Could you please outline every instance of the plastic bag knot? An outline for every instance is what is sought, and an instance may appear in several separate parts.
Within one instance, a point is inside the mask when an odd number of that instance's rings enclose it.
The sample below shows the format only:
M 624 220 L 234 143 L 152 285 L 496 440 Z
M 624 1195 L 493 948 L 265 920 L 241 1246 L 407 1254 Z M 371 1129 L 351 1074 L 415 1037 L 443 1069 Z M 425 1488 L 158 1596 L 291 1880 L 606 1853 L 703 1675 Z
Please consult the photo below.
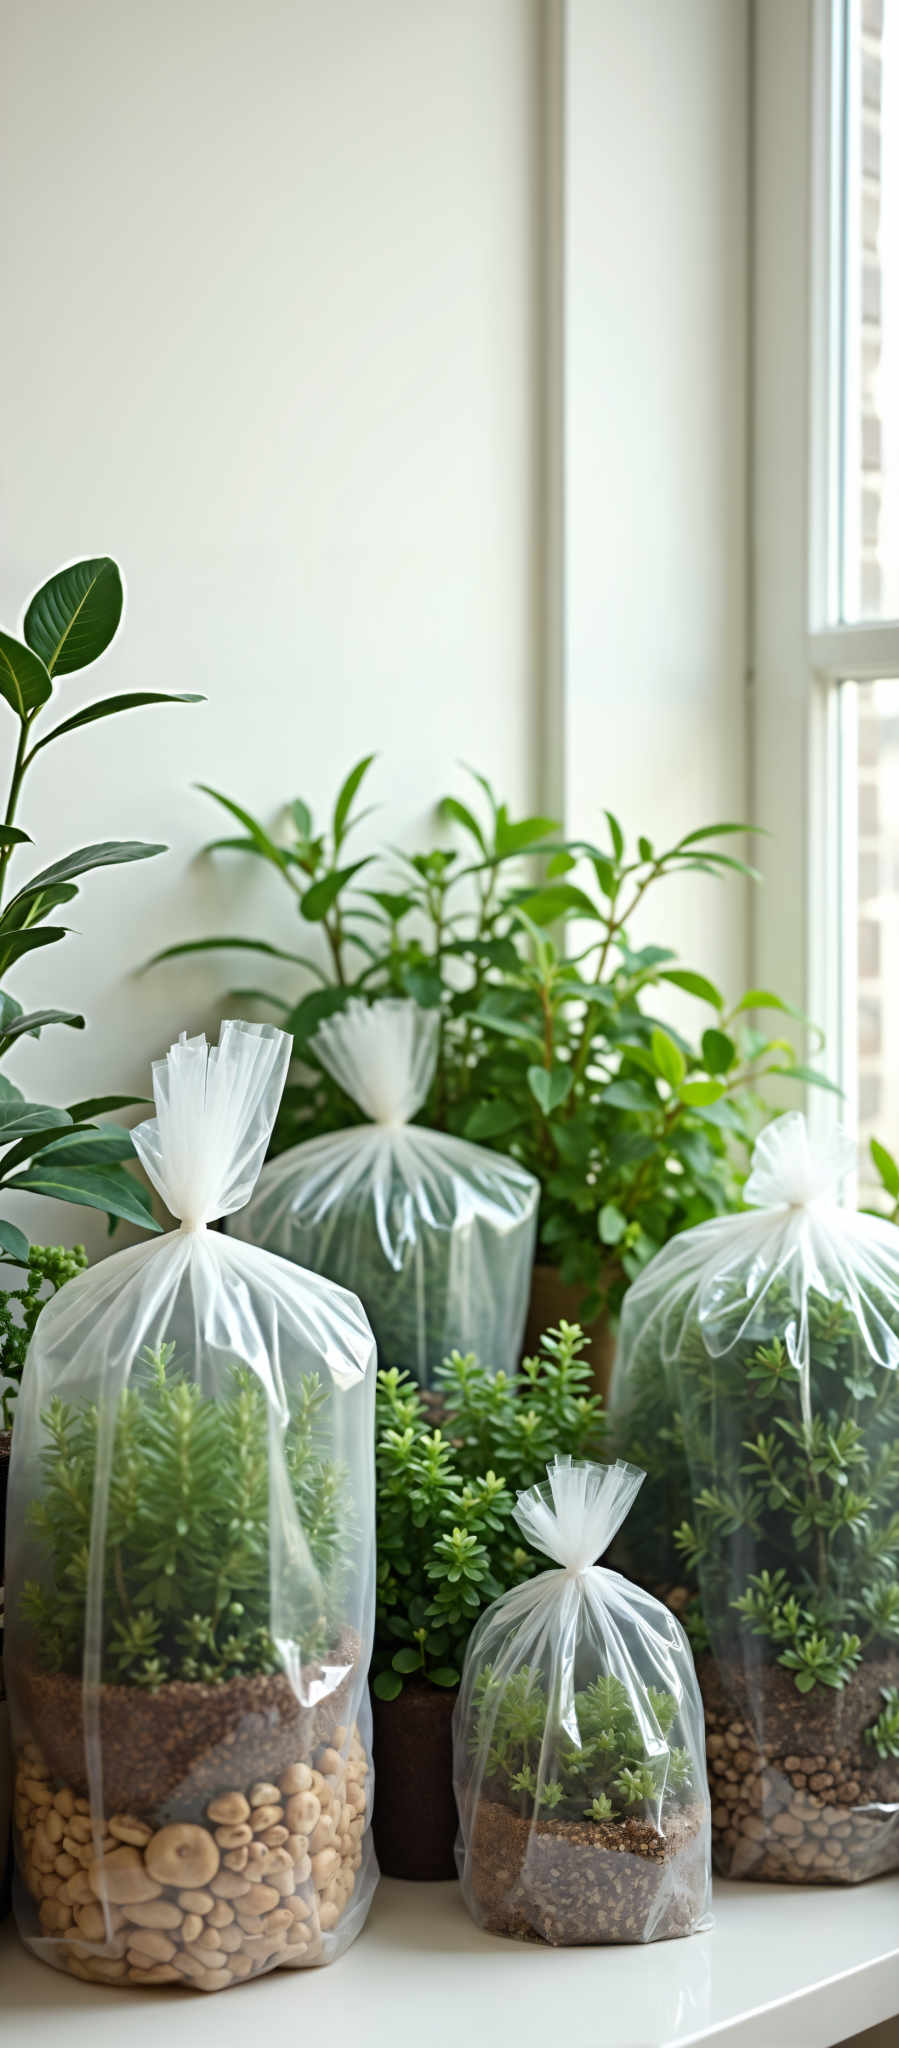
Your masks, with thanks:
M 439 1012 L 423 1009 L 410 1000 L 387 998 L 370 1005 L 354 997 L 338 1012 L 323 1022 L 310 1040 L 309 1046 L 323 1067 L 372 1122 L 384 1128 L 401 1128 L 421 1109 L 433 1079 L 438 1052 Z
M 631 1507 L 645 1475 L 641 1469 L 620 1460 L 607 1467 L 563 1457 L 547 1465 L 547 1481 L 519 1495 L 513 1513 L 521 1531 L 535 1548 L 554 1559 L 571 1579 L 582 1576 L 608 1548 Z
M 744 1188 L 744 1200 L 748 1205 L 761 1208 L 786 1207 L 803 1208 L 819 1202 L 839 1202 L 843 1180 L 855 1167 L 855 1146 L 840 1126 L 823 1139 L 811 1139 L 804 1113 L 794 1111 L 782 1115 L 765 1128 L 757 1140 L 753 1151 L 751 1171 Z

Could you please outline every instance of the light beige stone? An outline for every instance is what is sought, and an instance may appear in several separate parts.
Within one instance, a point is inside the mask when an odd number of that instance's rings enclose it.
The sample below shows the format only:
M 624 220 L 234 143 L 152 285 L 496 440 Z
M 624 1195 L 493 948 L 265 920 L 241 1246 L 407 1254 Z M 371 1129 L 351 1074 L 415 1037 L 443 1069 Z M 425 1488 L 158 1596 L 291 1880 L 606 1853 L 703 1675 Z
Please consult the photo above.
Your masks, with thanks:
M 164 1898 L 158 1898 L 122 1908 L 123 1918 L 132 1925 L 150 1929 L 172 1929 L 180 1927 L 183 1917 L 182 1910 L 173 1902 Z
M 204 1888 L 218 1871 L 220 1860 L 219 1848 L 206 1828 L 185 1822 L 175 1822 L 164 1827 L 153 1835 L 144 1852 L 147 1870 L 158 1883 L 189 1888 Z
M 209 1803 L 206 1810 L 208 1819 L 212 1822 L 230 1825 L 248 1821 L 250 1813 L 250 1804 L 241 1792 L 234 1790 L 219 1795 Z
M 123 1845 L 110 1855 L 102 1859 L 91 1862 L 88 1873 L 91 1888 L 98 1897 L 105 1895 L 117 1904 L 132 1904 L 158 1897 L 162 1886 L 146 1866 L 138 1850 L 130 1845 Z
M 141 1848 L 145 1847 L 151 1838 L 152 1832 L 151 1827 L 132 1816 L 115 1814 L 107 1822 L 109 1834 L 116 1840 Z

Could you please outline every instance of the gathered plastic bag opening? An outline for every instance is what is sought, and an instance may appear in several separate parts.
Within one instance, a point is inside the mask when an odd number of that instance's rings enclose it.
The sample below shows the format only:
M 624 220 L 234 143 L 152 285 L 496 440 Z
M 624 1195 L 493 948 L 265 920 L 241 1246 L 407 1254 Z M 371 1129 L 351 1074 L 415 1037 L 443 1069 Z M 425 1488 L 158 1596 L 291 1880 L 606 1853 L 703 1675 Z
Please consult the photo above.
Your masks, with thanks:
M 748 1213 L 714 1220 L 676 1237 L 649 1265 L 625 1297 L 611 1401 L 617 1447 L 646 1466 L 649 1479 L 620 1542 L 622 1564 L 678 1606 L 694 1638 L 706 1711 L 716 1869 L 730 1876 L 794 1882 L 862 1880 L 899 1865 L 899 1231 L 888 1222 L 840 1206 L 840 1182 L 854 1166 L 854 1146 L 841 1134 L 815 1145 L 800 1114 L 778 1118 L 759 1138 L 745 1192 Z
M 472 1917 L 491 1932 L 558 1945 L 645 1942 L 689 1934 L 709 1924 L 710 1846 L 701 1703 L 687 1639 L 669 1609 L 594 1560 L 605 1552 L 640 1487 L 643 1474 L 622 1462 L 608 1469 L 560 1458 L 548 1467 L 546 1483 L 519 1496 L 515 1517 L 528 1541 L 559 1566 L 505 1594 L 480 1618 L 469 1645 L 454 1722 L 454 1778 L 460 1821 L 456 1861 Z
M 71 1282 L 44 1311 L 28 1356 L 17 1416 L 10 1486 L 7 1657 L 15 1764 L 16 1917 L 24 1940 L 43 1959 L 88 1980 L 219 1990 L 277 1966 L 329 1962 L 363 1925 L 376 1877 L 370 1834 L 370 1728 L 366 1681 L 372 1633 L 374 1561 L 373 1449 L 374 1342 L 363 1311 L 351 1294 L 206 1227 L 247 1199 L 264 1156 L 290 1058 L 291 1040 L 271 1028 L 224 1023 L 218 1047 L 183 1038 L 153 1070 L 157 1116 L 133 1133 L 138 1154 L 180 1229 L 110 1257 Z
M 473 1351 L 491 1370 L 515 1370 L 519 1361 L 530 1289 L 540 1185 L 522 1166 L 483 1147 L 409 1121 L 424 1105 L 436 1068 L 440 1015 L 404 1000 L 384 999 L 370 1006 L 355 998 L 320 1026 L 310 1043 L 311 1052 L 370 1121 L 308 1141 L 281 1155 L 264 1169 L 253 1199 L 229 1228 L 358 1293 L 373 1326 L 381 1365 L 409 1371 L 426 1387 L 450 1350 Z

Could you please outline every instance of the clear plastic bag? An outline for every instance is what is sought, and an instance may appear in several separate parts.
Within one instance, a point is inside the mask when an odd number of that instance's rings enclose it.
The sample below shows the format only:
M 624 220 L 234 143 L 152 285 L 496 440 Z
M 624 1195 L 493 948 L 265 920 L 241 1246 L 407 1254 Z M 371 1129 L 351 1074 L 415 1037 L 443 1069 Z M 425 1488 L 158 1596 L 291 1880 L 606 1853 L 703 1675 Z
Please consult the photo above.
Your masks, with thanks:
M 470 1640 L 453 1726 L 455 1787 L 460 1820 L 456 1862 L 472 1917 L 493 1933 L 563 1945 L 645 1942 L 689 1934 L 708 1924 L 710 1885 L 709 1815 L 701 1705 L 689 1644 L 669 1609 L 593 1559 L 605 1552 L 641 1485 L 643 1474 L 623 1462 L 608 1468 L 559 1458 L 547 1468 L 547 1482 L 519 1496 L 515 1514 L 526 1540 L 560 1566 L 507 1592 L 482 1615 Z
M 266 1166 L 253 1199 L 231 1229 L 349 1287 L 362 1299 L 376 1336 L 380 1366 L 407 1369 L 426 1387 L 449 1350 L 473 1351 L 492 1370 L 514 1370 L 519 1362 L 532 1270 L 539 1198 L 539 1182 L 515 1161 L 459 1138 L 409 1123 L 425 1100 L 435 1070 L 439 1016 L 408 1001 L 385 999 L 369 1007 L 358 998 L 321 1025 L 310 1044 L 318 1060 L 371 1121 L 302 1143 Z
M 69 1283 L 44 1310 L 27 1359 L 17 1414 L 10 1482 L 6 1654 L 15 1756 L 16 1915 L 23 1938 L 40 1958 L 88 1980 L 219 1989 L 277 1966 L 329 1962 L 362 1926 L 377 1876 L 369 1830 L 372 1779 L 366 1675 L 372 1637 L 374 1576 L 373 1429 L 374 1341 L 359 1302 L 321 1279 L 206 1227 L 248 1197 L 268 1143 L 292 1044 L 273 1028 L 223 1023 L 218 1048 L 183 1038 L 153 1070 L 157 1116 L 133 1133 L 139 1157 L 181 1229 L 115 1254 Z
M 712 1220 L 676 1237 L 648 1266 L 625 1297 L 611 1399 L 616 1446 L 645 1465 L 650 1476 L 620 1545 L 623 1566 L 674 1602 L 693 1634 L 705 1704 L 716 1868 L 731 1876 L 796 1882 L 861 1880 L 899 1864 L 899 1232 L 889 1222 L 839 1206 L 840 1181 L 855 1165 L 854 1146 L 842 1134 L 813 1145 L 801 1115 L 776 1119 L 759 1137 L 745 1194 L 749 1213 Z

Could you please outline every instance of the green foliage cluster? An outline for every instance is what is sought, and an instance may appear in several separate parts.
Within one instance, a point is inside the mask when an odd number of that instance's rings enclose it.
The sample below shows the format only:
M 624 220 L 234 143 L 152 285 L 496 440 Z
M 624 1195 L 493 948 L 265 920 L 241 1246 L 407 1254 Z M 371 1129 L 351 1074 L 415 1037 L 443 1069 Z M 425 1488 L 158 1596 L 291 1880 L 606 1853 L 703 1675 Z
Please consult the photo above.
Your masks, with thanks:
M 373 1690 L 382 1700 L 396 1698 L 408 1676 L 451 1688 L 459 1682 L 468 1636 L 482 1609 L 502 1592 L 546 1566 L 522 1541 L 512 1518 L 518 1492 L 538 1482 L 552 1456 L 595 1457 L 606 1429 L 600 1397 L 592 1393 L 590 1370 L 582 1355 L 586 1343 L 578 1327 L 564 1323 L 543 1337 L 539 1356 L 524 1361 L 518 1374 L 492 1376 L 476 1358 L 454 1353 L 437 1372 L 443 1411 L 439 1428 L 414 1381 L 395 1371 L 379 1373 L 376 1398 L 377 1525 L 378 1568 Z
M 149 704 L 200 701 L 196 698 L 146 691 L 102 697 L 45 729 L 40 725 L 61 680 L 93 663 L 106 651 L 117 630 L 124 600 L 120 572 L 109 556 L 74 563 L 49 579 L 32 597 L 26 609 L 21 639 L 0 630 L 0 693 L 15 721 L 15 739 L 0 832 L 0 1061 L 5 1060 L 23 1036 L 38 1038 L 49 1025 L 84 1028 L 84 1017 L 60 1006 L 27 1011 L 7 987 L 11 972 L 29 953 L 66 939 L 70 928 L 50 919 L 77 897 L 80 877 L 93 870 L 150 857 L 166 850 L 161 845 L 111 839 L 82 847 L 49 864 L 7 896 L 11 868 L 23 848 L 32 842 L 16 821 L 28 773 L 47 747 L 102 719 Z M 155 1230 L 149 1194 L 125 1166 L 134 1155 L 129 1134 L 116 1125 L 95 1122 L 107 1111 L 127 1105 L 131 1097 L 103 1096 L 58 1108 L 29 1101 L 4 1075 L 0 1078 L 0 1192 L 24 1190 L 80 1205 L 87 1205 Z M 20 1228 L 0 1219 L 0 1262 L 28 1266 L 29 1242 Z
M 787 1274 L 761 1295 L 743 1331 L 720 1357 L 710 1356 L 697 1321 L 684 1327 L 677 1366 L 667 1369 L 659 1357 L 652 1324 L 628 1365 L 615 1429 L 623 1453 L 646 1467 L 648 1477 L 629 1518 L 622 1549 L 635 1574 L 651 1585 L 687 1584 L 691 1597 L 685 1618 L 697 1648 L 711 1647 L 717 1656 L 740 1655 L 740 1629 L 759 1639 L 762 1657 L 789 1670 L 800 1693 L 819 1685 L 841 1689 L 864 1659 L 899 1644 L 899 1373 L 878 1368 L 868 1352 L 849 1302 L 813 1288 L 807 1293 L 810 1423 L 804 1419 L 795 1342 L 796 1311 Z M 895 1305 L 884 1299 L 877 1304 L 888 1321 L 895 1318 Z M 744 1300 L 733 1307 L 736 1324 L 747 1314 Z
M 226 1398 L 212 1399 L 177 1368 L 171 1343 L 142 1353 L 116 1412 L 104 1561 L 101 1674 L 104 1681 L 155 1690 L 174 1678 L 218 1683 L 239 1675 L 276 1672 L 282 1665 L 270 1631 L 269 1413 L 263 1388 L 248 1368 L 234 1364 Z M 98 1452 L 99 1411 L 93 1403 L 71 1406 L 54 1397 L 42 1418 L 46 1435 L 40 1496 L 31 1504 L 30 1521 L 44 1549 L 45 1569 L 24 1588 L 23 1604 L 41 1663 L 53 1671 L 81 1673 L 91 1529 Z M 351 1537 L 344 1472 L 328 1455 L 321 1422 L 326 1393 L 315 1374 L 302 1379 L 284 1441 L 286 1462 L 298 1515 L 318 1575 L 292 1590 L 294 1610 L 301 1615 L 303 1654 L 314 1657 L 330 1646 L 339 1620 L 340 1596 Z
M 308 1044 L 321 1020 L 354 996 L 404 995 L 441 1012 L 437 1073 L 420 1121 L 509 1152 L 537 1175 L 542 1185 L 540 1256 L 583 1290 L 582 1318 L 617 1305 L 628 1282 L 675 1231 L 731 1207 L 738 1193 L 738 1166 L 759 1115 L 758 1088 L 773 1074 L 804 1083 L 824 1077 L 797 1064 L 789 1038 L 757 1030 L 751 1014 L 767 1010 L 795 1015 L 774 992 L 754 989 L 732 1006 L 706 976 L 681 966 L 670 947 L 632 942 L 633 917 L 667 877 L 754 874 L 716 842 L 750 829 L 732 822 L 699 827 L 660 849 L 642 834 L 630 849 L 617 817 L 606 810 L 602 843 L 562 840 L 556 820 L 541 815 L 515 819 L 481 775 L 473 805 L 450 794 L 437 807 L 439 827 L 458 836 L 462 847 L 432 844 L 409 857 L 396 851 L 348 859 L 346 838 L 364 816 L 356 800 L 374 757 L 356 764 L 341 788 L 328 830 L 317 828 L 308 803 L 292 804 L 286 836 L 275 837 L 239 803 L 210 789 L 240 830 L 210 845 L 265 861 L 289 892 L 312 950 L 295 951 L 263 939 L 228 934 L 168 947 L 159 960 L 225 947 L 287 964 L 306 988 L 290 999 L 257 987 L 233 992 L 275 1007 L 312 1074 L 286 1090 L 273 1149 L 359 1121 L 359 1111 L 315 1065 Z M 711 1020 L 694 1041 L 658 1021 L 652 1007 L 672 986 L 706 1006 Z
M 641 1700 L 642 1727 L 628 1686 L 613 1674 L 600 1674 L 574 1694 L 563 1723 L 557 1704 L 550 1703 L 540 1671 L 524 1665 L 503 1680 L 492 1667 L 486 1665 L 476 1679 L 473 1696 L 474 1719 L 469 1742 L 483 1770 L 483 1796 L 499 1798 L 526 1817 L 552 1816 L 564 1820 L 606 1820 L 658 1812 L 660 1805 L 687 1794 L 693 1785 L 690 1752 L 669 1742 L 679 1706 L 673 1694 L 648 1686 Z
M 26 1274 L 22 1286 L 16 1289 L 0 1290 L 0 1382 L 7 1382 L 0 1389 L 0 1427 L 11 1427 L 13 1405 L 29 1345 L 40 1314 L 49 1299 L 70 1279 L 87 1266 L 87 1253 L 81 1244 L 69 1249 L 62 1246 L 46 1247 L 32 1244 L 28 1249 Z

